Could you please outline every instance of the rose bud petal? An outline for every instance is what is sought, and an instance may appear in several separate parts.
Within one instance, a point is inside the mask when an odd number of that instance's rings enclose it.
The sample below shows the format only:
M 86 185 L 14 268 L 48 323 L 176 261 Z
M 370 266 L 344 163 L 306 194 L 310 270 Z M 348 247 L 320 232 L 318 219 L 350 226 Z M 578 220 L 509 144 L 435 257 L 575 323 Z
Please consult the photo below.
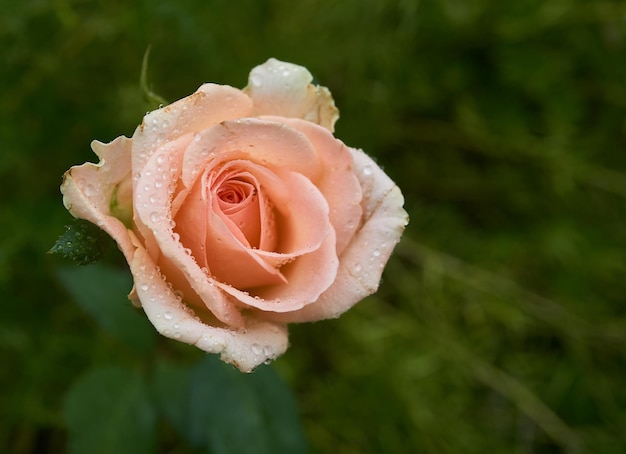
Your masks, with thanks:
M 408 221 L 400 190 L 368 155 L 345 145 L 331 134 L 339 113 L 327 88 L 311 85 L 312 75 L 303 67 L 271 59 L 251 71 L 248 86 L 243 89 L 205 83 L 195 93 L 168 106 L 148 113 L 131 138 L 119 137 L 109 144 L 92 143 L 100 164 L 87 163 L 67 171 L 61 188 L 66 206 L 73 216 L 94 222 L 115 239 L 128 262 L 135 284 L 128 297 L 142 308 L 160 334 L 199 347 L 246 372 L 281 355 L 287 348 L 287 323 L 335 318 L 378 288 L 382 272 Z

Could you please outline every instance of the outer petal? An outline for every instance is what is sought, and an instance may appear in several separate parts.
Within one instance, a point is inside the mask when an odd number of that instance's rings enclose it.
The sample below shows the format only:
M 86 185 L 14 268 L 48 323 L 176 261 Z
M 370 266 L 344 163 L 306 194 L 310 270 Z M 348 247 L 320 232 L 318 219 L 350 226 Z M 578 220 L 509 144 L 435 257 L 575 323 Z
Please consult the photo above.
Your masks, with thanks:
M 363 190 L 363 200 L 364 222 L 340 258 L 339 269 L 335 283 L 321 295 L 318 301 L 292 313 L 278 314 L 265 313 L 264 318 L 282 322 L 305 322 L 337 317 L 365 297 L 377 291 L 383 269 L 408 222 L 408 216 L 403 207 L 404 199 L 398 187 L 376 164 L 373 160 L 360 150 L 350 149 L 354 159 L 355 170 Z
M 165 167 L 159 174 L 158 167 L 167 163 L 169 158 L 176 154 L 178 150 L 184 149 L 192 139 L 191 134 L 187 134 L 170 143 L 166 144 L 155 151 L 146 165 L 136 183 L 135 194 L 136 203 L 135 208 L 135 222 L 137 226 L 145 236 L 153 236 L 160 251 L 185 277 L 193 289 L 216 317 L 221 321 L 231 326 L 243 327 L 244 321 L 238 311 L 212 283 L 192 256 L 185 251 L 183 246 L 174 234 L 171 207 L 171 192 L 181 171 L 179 166 L 177 172 L 166 172 Z M 154 257 L 153 251 L 148 249 L 150 255 Z
M 309 71 L 303 67 L 271 58 L 263 64 L 254 68 L 250 73 L 248 86 L 243 90 L 252 98 L 254 105 L 254 115 L 277 115 L 286 117 L 299 118 L 319 124 L 332 132 L 339 115 L 330 92 L 326 87 L 311 85 L 313 78 Z
M 158 332 L 168 337 L 194 345 L 207 352 L 221 354 L 221 359 L 236 366 L 243 372 L 250 372 L 257 366 L 266 361 L 274 359 L 284 353 L 288 345 L 287 331 L 285 325 L 251 319 L 246 320 L 246 329 L 237 331 L 204 323 L 176 296 L 160 274 L 147 252 L 139 246 L 130 265 L 137 293 L 143 304 L 144 311 Z
M 171 141 L 186 133 L 198 132 L 222 121 L 250 116 L 252 108 L 251 100 L 240 91 L 232 87 L 213 84 L 204 84 L 193 94 L 162 108 L 148 113 L 133 135 L 133 157 L 132 166 L 135 171 L 141 171 L 152 154 L 159 146 Z
M 132 260 L 135 247 L 132 244 L 126 226 L 116 215 L 123 218 L 128 217 L 124 222 L 130 222 L 130 215 L 132 211 L 132 202 L 127 195 L 127 187 L 130 187 L 131 178 L 130 155 L 131 142 L 128 138 L 121 136 L 107 145 L 96 141 L 92 142 L 92 149 L 101 158 L 98 164 L 88 163 L 73 167 L 65 174 L 61 189 L 63 196 L 63 203 L 73 216 L 87 220 L 97 225 L 114 238 L 128 261 Z

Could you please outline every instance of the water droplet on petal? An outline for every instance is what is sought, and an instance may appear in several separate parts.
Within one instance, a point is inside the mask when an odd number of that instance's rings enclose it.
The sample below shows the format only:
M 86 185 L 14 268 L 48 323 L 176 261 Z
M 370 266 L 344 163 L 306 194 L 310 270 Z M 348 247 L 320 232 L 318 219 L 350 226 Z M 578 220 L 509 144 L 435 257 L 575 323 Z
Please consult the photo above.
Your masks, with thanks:
M 165 320 L 171 320 L 173 318 L 173 314 L 169 311 L 166 311 L 163 316 Z
M 154 212 L 150 214 L 150 221 L 154 223 L 158 223 L 161 217 L 159 213 L 155 212 Z
M 368 176 L 372 175 L 373 171 L 371 167 L 369 166 L 365 166 L 363 169 L 363 174 L 367 176 Z
M 262 347 L 259 344 L 255 343 L 251 345 L 252 352 L 256 355 L 258 355 L 262 353 L 263 351 Z
M 375 249 L 373 253 L 374 257 L 378 257 L 382 254 L 381 253 L 379 249 Z
M 359 263 L 355 264 L 353 268 L 354 268 L 354 271 L 358 273 L 361 272 L 362 268 L 362 267 Z
M 254 74 L 250 76 L 250 80 L 251 84 L 255 87 L 261 87 L 262 83 L 262 77 L 256 74 Z
M 143 291 L 147 291 L 149 288 L 148 284 L 143 284 L 142 283 L 141 288 Z

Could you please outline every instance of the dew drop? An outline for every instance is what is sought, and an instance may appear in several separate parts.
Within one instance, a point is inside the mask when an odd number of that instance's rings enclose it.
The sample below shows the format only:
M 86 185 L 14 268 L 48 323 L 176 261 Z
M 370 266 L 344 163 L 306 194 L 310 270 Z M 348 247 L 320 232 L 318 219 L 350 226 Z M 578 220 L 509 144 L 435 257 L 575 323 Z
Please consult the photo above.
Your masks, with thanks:
M 163 186 L 163 182 L 160 180 L 156 180 L 154 183 L 155 188 L 161 188 Z
M 270 357 L 271 357 L 273 353 L 271 348 L 270 346 L 266 346 L 263 348 L 263 352 L 265 356 Z
M 150 221 L 154 223 L 155 223 L 159 222 L 160 218 L 160 217 L 159 213 L 154 212 L 150 214 Z
M 148 284 L 145 284 L 145 283 L 141 285 L 141 289 L 144 291 L 147 291 L 149 288 Z
M 180 235 L 177 233 L 175 231 L 172 235 L 172 236 L 174 240 L 174 241 L 179 242 L 180 240 Z
M 174 291 L 174 295 L 179 299 L 182 300 L 184 296 L 184 294 L 181 290 L 178 290 Z
M 374 257 L 378 257 L 382 254 L 381 253 L 379 249 L 375 249 L 373 253 Z
M 182 336 L 180 332 L 176 331 L 173 335 L 174 338 L 177 339 L 181 338 L 181 336 Z
M 251 345 L 251 349 L 254 354 L 257 355 L 261 354 L 263 351 L 262 347 L 259 344 L 255 343 Z
M 155 204 L 157 200 L 157 198 L 153 193 L 151 196 L 150 194 L 149 201 L 151 204 Z
M 371 167 L 369 166 L 365 166 L 363 169 L 363 174 L 367 176 L 368 176 L 372 175 L 373 171 Z
M 166 311 L 163 315 L 164 319 L 168 320 L 172 320 L 173 316 L 173 315 L 170 311 Z
M 354 271 L 358 273 L 361 272 L 362 268 L 363 267 L 359 264 L 355 264 L 353 268 L 354 268 Z

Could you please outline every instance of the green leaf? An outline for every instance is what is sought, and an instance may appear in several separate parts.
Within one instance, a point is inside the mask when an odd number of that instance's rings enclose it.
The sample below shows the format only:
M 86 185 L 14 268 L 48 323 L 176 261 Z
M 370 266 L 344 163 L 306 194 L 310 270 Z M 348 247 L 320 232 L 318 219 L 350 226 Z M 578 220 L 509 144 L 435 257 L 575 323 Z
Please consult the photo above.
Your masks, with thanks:
M 159 408 L 167 420 L 183 435 L 186 430 L 188 406 L 188 395 L 190 375 L 190 367 L 181 366 L 167 362 L 161 361 L 157 363 L 153 383 L 153 393 Z
M 192 446 L 205 449 L 212 454 L 256 454 L 305 453 L 307 444 L 300 423 L 296 404 L 291 391 L 271 367 L 263 365 L 252 374 L 243 374 L 222 362 L 215 355 L 207 355 L 204 360 L 192 369 L 163 364 L 157 370 L 155 391 L 161 410 Z
M 99 264 L 88 267 L 64 267 L 57 270 L 57 274 L 60 281 L 79 306 L 95 320 L 102 329 L 123 343 L 143 352 L 147 352 L 153 349 L 156 337 L 154 330 L 145 316 L 139 314 L 126 297 L 132 286 L 132 279 L 127 270 L 121 270 Z
M 130 370 L 118 367 L 106 367 L 92 370 L 76 382 L 65 396 L 63 412 L 69 434 L 69 452 L 80 454 L 87 453 L 94 454 L 127 453 L 137 454 L 154 452 L 156 415 L 142 379 Z
M 71 223 L 65 226 L 66 230 L 58 239 L 54 245 L 47 253 L 53 253 L 60 254 L 75 261 L 80 265 L 87 265 L 95 262 L 102 257 L 105 245 L 110 241 L 110 237 L 106 233 L 90 222 L 80 219 L 74 219 Z

